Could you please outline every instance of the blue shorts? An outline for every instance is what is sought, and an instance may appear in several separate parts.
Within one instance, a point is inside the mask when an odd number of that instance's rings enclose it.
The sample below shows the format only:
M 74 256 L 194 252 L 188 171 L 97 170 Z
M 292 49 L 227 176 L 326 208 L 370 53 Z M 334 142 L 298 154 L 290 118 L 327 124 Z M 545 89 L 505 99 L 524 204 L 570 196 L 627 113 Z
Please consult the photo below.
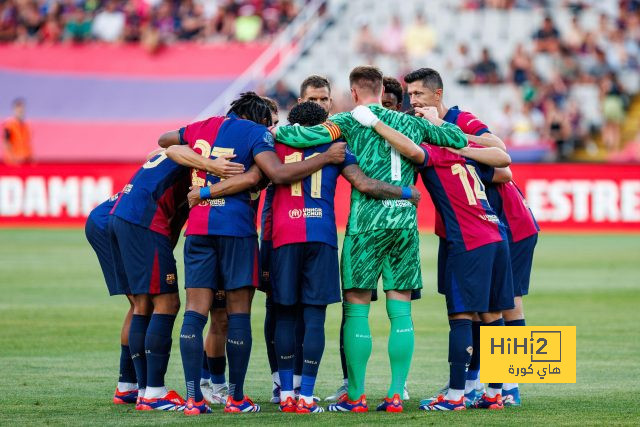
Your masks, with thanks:
M 437 265 L 437 283 L 438 293 L 445 295 L 445 285 L 446 281 L 445 280 L 446 262 L 448 254 L 448 244 L 445 238 L 440 237 L 439 240 L 438 254 Z
M 318 242 L 309 242 L 284 245 L 273 250 L 272 276 L 273 296 L 274 302 L 283 305 L 307 304 L 312 305 L 327 305 L 341 301 L 341 296 L 338 255 L 337 249 L 327 244 Z
M 514 302 L 513 285 L 508 243 L 503 241 L 485 245 L 470 251 L 457 254 L 448 254 L 446 262 L 444 290 L 449 314 L 468 312 L 495 312 L 514 308 Z
M 111 245 L 111 228 L 108 223 L 105 229 L 99 228 L 90 215 L 85 226 L 85 231 L 86 237 L 96 254 L 98 258 L 108 290 L 109 295 L 129 295 L 131 292 L 121 259 L 116 262 L 112 254 Z
M 530 280 L 534 251 L 538 238 L 538 234 L 533 235 L 515 243 L 512 242 L 509 244 L 513 277 L 514 296 L 519 296 L 528 295 Z
M 138 225 L 130 223 L 112 214 L 110 218 L 112 255 L 115 261 L 123 265 L 132 295 L 148 294 L 153 295 L 178 292 L 178 280 L 176 264 L 170 239 L 166 236 Z
M 258 290 L 269 294 L 272 290 L 271 277 L 271 266 L 273 254 L 273 244 L 271 240 L 261 240 L 260 249 L 260 277 Z
M 185 288 L 206 288 L 229 291 L 246 287 L 258 287 L 258 243 L 256 237 L 245 237 L 202 235 L 190 235 L 186 237 L 184 248 L 185 280 Z

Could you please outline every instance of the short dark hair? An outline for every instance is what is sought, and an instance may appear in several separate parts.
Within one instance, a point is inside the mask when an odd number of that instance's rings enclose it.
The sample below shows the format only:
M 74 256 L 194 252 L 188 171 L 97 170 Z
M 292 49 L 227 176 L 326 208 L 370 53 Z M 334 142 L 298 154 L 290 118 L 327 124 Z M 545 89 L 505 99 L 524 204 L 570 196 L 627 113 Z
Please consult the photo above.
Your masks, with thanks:
M 276 102 L 276 101 L 269 97 L 265 96 L 262 97 L 267 104 L 271 112 L 275 114 L 278 114 L 279 110 L 278 106 Z
M 259 124 L 270 126 L 272 125 L 271 111 L 267 102 L 261 97 L 254 92 L 248 92 L 240 93 L 240 97 L 233 101 L 226 115 L 233 113 L 241 117 Z
M 402 103 L 403 97 L 403 89 L 401 83 L 396 79 L 392 77 L 383 77 L 383 84 L 385 93 L 393 94 L 396 98 L 396 103 Z
M 368 65 L 366 66 L 359 66 L 354 68 L 349 75 L 350 86 L 357 85 L 369 90 L 374 93 L 378 93 L 382 90 L 383 80 L 383 75 L 379 68 Z
M 326 87 L 331 94 L 331 86 L 329 80 L 325 77 L 318 75 L 311 75 L 304 79 L 305 80 L 301 83 L 299 96 L 302 98 L 304 95 L 308 87 L 318 88 L 322 88 Z
M 19 97 L 12 100 L 12 106 L 15 107 L 21 105 L 19 106 L 24 106 L 25 102 L 25 99 L 21 97 Z
M 314 126 L 322 123 L 327 120 L 328 114 L 318 103 L 308 101 L 306 102 L 298 103 L 291 109 L 288 115 L 288 121 L 292 124 L 298 124 L 302 126 Z
M 443 82 L 441 77 L 439 73 L 433 69 L 429 68 L 421 68 L 408 74 L 404 78 L 405 83 L 412 83 L 419 80 L 422 81 L 423 85 L 433 91 L 439 89 L 443 89 Z

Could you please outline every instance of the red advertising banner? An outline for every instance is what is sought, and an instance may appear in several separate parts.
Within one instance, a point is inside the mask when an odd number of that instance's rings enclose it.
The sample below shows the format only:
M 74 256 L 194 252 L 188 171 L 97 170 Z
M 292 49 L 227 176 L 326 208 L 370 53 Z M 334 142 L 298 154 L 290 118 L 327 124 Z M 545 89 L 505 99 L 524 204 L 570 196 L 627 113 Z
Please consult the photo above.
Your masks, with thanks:
M 515 164 L 512 168 L 516 182 L 524 193 L 543 231 L 611 231 L 640 232 L 640 165 L 588 164 Z M 126 184 L 139 165 L 135 164 L 38 164 L 19 167 L 0 165 L 0 227 L 35 226 L 81 226 L 92 209 Z M 341 178 L 336 193 L 336 216 L 339 228 L 345 228 L 349 207 L 350 186 Z M 423 192 L 423 200 L 419 209 L 419 224 L 423 230 L 433 230 L 434 210 L 426 191 L 420 182 L 419 187 Z

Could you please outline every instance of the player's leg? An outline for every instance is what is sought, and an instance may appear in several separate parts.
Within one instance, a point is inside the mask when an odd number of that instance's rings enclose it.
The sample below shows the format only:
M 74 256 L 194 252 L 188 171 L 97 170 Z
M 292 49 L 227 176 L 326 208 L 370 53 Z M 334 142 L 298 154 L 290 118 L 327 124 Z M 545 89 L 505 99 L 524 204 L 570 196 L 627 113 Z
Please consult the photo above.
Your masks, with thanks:
M 292 244 L 273 249 L 272 278 L 272 296 L 275 307 L 275 347 L 280 383 L 280 412 L 296 412 L 296 405 L 294 379 L 296 344 L 296 326 L 299 310 L 298 306 L 302 275 L 304 248 L 303 244 Z
M 340 283 L 338 253 L 336 248 L 324 243 L 305 243 L 304 250 L 302 287 L 300 295 L 300 302 L 302 303 L 305 329 L 303 337 L 304 341 L 302 358 L 304 361 L 302 369 L 301 386 L 297 409 L 297 413 L 317 413 L 325 411 L 317 405 L 314 395 L 314 389 L 318 372 L 325 346 L 325 322 L 327 305 L 340 302 Z
M 537 241 L 538 235 L 536 234 L 518 242 L 510 243 L 509 248 L 511 261 L 514 295 L 514 309 L 503 311 L 503 316 L 506 326 L 526 326 L 526 324 L 523 307 L 523 296 L 528 294 L 534 251 Z M 518 384 L 514 383 L 505 383 L 503 386 L 503 399 L 505 406 L 520 406 L 521 400 Z
M 368 319 L 372 290 L 377 288 L 377 280 L 380 276 L 384 257 L 377 245 L 378 233 L 374 231 L 345 237 L 341 257 L 341 271 L 344 301 L 345 322 L 344 329 L 344 348 L 348 373 L 348 392 L 344 399 L 335 404 L 329 405 L 329 411 L 352 411 L 363 412 L 368 411 L 364 391 L 366 368 L 372 349 L 372 338 Z
M 326 401 L 332 402 L 340 400 L 347 394 L 348 384 L 348 373 L 347 368 L 346 357 L 344 351 L 344 335 L 345 313 L 344 304 L 342 304 L 341 309 L 341 320 L 339 334 L 339 352 L 342 372 L 343 384 L 337 389 L 335 393 L 325 398 L 325 402 Z
M 294 390 L 297 398 L 300 392 L 302 370 L 303 364 L 303 344 L 305 332 L 304 315 L 302 307 L 298 307 L 296 318 L 294 336 L 295 334 L 295 347 L 294 370 Z
M 260 411 L 260 406 L 252 402 L 244 393 L 244 384 L 252 347 L 251 314 L 251 306 L 255 290 L 258 286 L 258 248 L 257 239 L 253 237 L 245 238 L 217 236 L 220 252 L 220 258 L 218 264 L 221 279 L 224 284 L 227 301 L 228 329 L 227 333 L 226 350 L 229 363 L 229 396 L 225 408 L 225 412 L 256 412 Z
M 383 283 L 386 294 L 386 303 L 387 313 L 390 320 L 390 329 L 388 345 L 388 352 L 392 376 L 386 399 L 376 409 L 390 412 L 399 412 L 403 410 L 401 399 L 404 393 L 404 388 L 411 363 L 414 346 L 414 332 L 411 314 L 411 295 L 414 290 L 422 288 L 419 248 L 419 236 L 416 229 L 410 230 L 387 230 L 385 237 L 385 258 L 382 271 Z
M 117 268 L 112 247 L 112 238 L 117 246 L 116 236 L 112 236 L 111 228 L 108 224 L 105 228 L 100 228 L 91 215 L 87 221 L 85 228 L 86 237 L 96 254 L 110 295 L 126 295 L 129 303 L 129 308 L 125 316 L 121 330 L 120 347 L 119 377 L 113 400 L 114 404 L 121 404 L 136 403 L 138 392 L 137 380 L 133 363 L 131 357 L 128 338 L 134 305 L 126 277 L 120 263 Z
M 259 290 L 265 293 L 265 316 L 263 329 L 267 355 L 272 381 L 272 392 L 271 403 L 280 403 L 280 381 L 278 371 L 277 359 L 275 352 L 275 318 L 274 305 L 272 295 L 271 272 L 271 262 L 273 250 L 272 241 L 268 240 L 261 240 L 260 249 L 260 277 Z
M 228 323 L 226 309 L 226 297 L 223 291 L 217 291 L 214 297 L 213 307 L 211 311 L 211 323 L 207 339 L 210 344 L 206 347 L 206 351 L 211 384 L 211 403 L 220 404 L 224 404 L 228 395 L 228 388 L 225 377 L 226 365 L 226 357 L 225 352 Z
M 491 287 L 488 310 L 485 312 L 479 309 L 482 322 L 482 326 L 505 326 L 502 316 L 502 311 L 514 309 L 513 279 L 511 267 L 511 260 L 509 250 L 508 242 L 498 242 L 487 246 L 495 247 L 495 252 L 491 261 L 492 270 L 491 281 Z M 477 408 L 494 409 L 503 409 L 502 392 L 502 383 L 489 383 L 485 393 L 473 406 Z
M 190 235 L 186 237 L 184 251 L 186 301 L 183 322 L 180 334 L 180 349 L 187 392 L 186 398 L 187 402 L 184 412 L 188 415 L 196 415 L 210 412 L 200 389 L 200 379 L 203 363 L 204 351 L 202 335 L 212 303 L 214 292 L 218 285 L 218 253 L 215 237 Z
M 440 395 L 435 399 L 426 399 L 421 402 L 420 408 L 426 410 L 442 410 L 446 411 L 466 409 L 465 398 L 466 373 L 473 351 L 472 320 L 474 312 L 488 312 L 490 299 L 492 272 L 492 263 L 496 251 L 495 244 L 490 244 L 471 251 L 447 255 L 444 275 L 441 276 L 441 289 L 445 294 L 450 327 L 449 338 L 449 354 L 448 358 L 450 366 L 449 387 L 444 395 Z

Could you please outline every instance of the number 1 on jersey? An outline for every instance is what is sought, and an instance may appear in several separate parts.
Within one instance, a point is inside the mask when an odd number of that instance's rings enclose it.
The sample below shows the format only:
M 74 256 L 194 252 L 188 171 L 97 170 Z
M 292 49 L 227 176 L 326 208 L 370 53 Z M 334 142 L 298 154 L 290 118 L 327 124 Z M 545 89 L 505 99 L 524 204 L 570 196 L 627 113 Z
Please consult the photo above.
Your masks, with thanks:
M 487 200 L 486 194 L 484 190 L 484 186 L 474 166 L 470 165 L 455 164 L 451 166 L 451 171 L 453 175 L 458 175 L 468 200 L 469 205 L 477 205 L 477 199 Z M 468 176 L 468 172 L 471 174 L 474 182 L 474 187 L 472 190 Z
M 322 169 L 320 169 L 311 175 L 311 198 L 321 198 L 321 189 L 322 173 Z M 285 164 L 303 161 L 301 152 L 295 152 L 291 154 L 284 157 L 284 162 Z M 291 184 L 291 196 L 302 196 L 302 180 Z M 314 157 L 320 153 L 315 153 L 307 157 L 307 159 Z

